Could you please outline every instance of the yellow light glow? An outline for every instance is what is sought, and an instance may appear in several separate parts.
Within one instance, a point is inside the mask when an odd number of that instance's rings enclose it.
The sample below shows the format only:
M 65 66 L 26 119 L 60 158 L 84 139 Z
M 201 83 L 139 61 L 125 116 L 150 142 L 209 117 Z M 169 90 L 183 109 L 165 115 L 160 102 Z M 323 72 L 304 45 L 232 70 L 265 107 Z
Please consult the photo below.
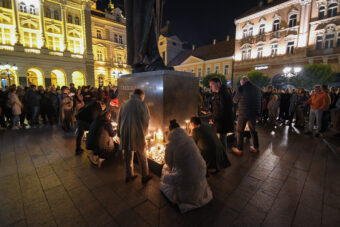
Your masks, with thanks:
M 72 81 L 75 85 L 75 87 L 82 86 L 86 85 L 85 84 L 85 78 L 83 74 L 81 72 L 77 71 L 75 72 L 73 72 L 72 75 Z

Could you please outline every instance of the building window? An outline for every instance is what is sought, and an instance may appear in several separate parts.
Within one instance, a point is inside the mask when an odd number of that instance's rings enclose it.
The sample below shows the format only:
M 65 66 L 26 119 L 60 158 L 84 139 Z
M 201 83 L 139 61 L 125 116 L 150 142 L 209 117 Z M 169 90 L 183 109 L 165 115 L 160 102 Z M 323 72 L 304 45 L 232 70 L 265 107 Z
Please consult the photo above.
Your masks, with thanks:
M 339 48 L 340 46 L 340 33 L 338 33 L 337 42 L 337 48 Z
M 334 17 L 337 15 L 338 4 L 334 3 L 332 5 L 331 3 L 328 7 L 327 14 L 327 18 Z
M 228 75 L 229 65 L 224 65 L 224 76 L 227 76 Z
M 297 16 L 295 13 L 293 16 L 292 14 L 289 18 L 289 27 L 295 27 L 297 24 Z
M 326 7 L 322 6 L 319 8 L 319 12 L 318 16 L 319 20 L 320 20 L 324 19 L 325 15 L 325 8 Z
M 253 33 L 253 28 L 251 28 L 253 27 L 249 28 L 248 32 L 248 36 L 251 37 L 252 37 Z
M 35 15 L 36 14 L 36 10 L 34 5 L 30 5 L 30 14 Z
M 51 18 L 51 12 L 50 8 L 46 8 L 46 12 L 45 16 L 48 18 Z
M 291 41 L 287 43 L 287 54 L 294 54 L 294 41 Z
M 75 23 L 76 25 L 80 25 L 80 22 L 79 17 L 75 17 Z
M 316 43 L 316 49 L 318 50 L 322 48 L 322 46 L 323 36 L 317 36 Z
M 114 34 L 114 42 L 116 42 L 117 44 L 118 40 L 118 35 L 116 34 Z
M 261 24 L 259 28 L 259 35 L 263 35 L 265 32 L 265 24 Z
M 67 21 L 68 23 L 72 23 L 72 15 L 68 15 Z
M 6 8 L 10 9 L 11 7 L 11 1 L 9 0 L 4 0 L 0 2 L 0 6 L 4 7 L 2 8 Z
M 210 74 L 210 67 L 207 67 L 207 75 Z
M 278 44 L 272 44 L 271 49 L 271 56 L 274 57 L 277 55 Z
M 97 33 L 97 37 L 98 39 L 102 39 L 102 35 L 101 30 L 97 30 L 96 33 Z
M 324 48 L 326 49 L 333 48 L 334 44 L 334 34 L 329 34 L 325 36 L 325 43 Z
M 47 48 L 52 50 L 59 51 L 60 51 L 60 39 L 61 41 L 60 37 L 56 36 L 52 36 L 48 35 L 47 38 Z
M 103 54 L 101 50 L 97 50 L 97 60 L 99 61 L 103 61 Z
M 219 73 L 219 66 L 215 66 L 215 73 Z
M 197 73 L 198 77 L 201 77 L 201 73 L 202 75 L 201 70 L 202 72 L 201 68 L 198 68 L 198 75 Z
M 175 42 L 172 43 L 174 47 L 175 46 L 178 44 Z
M 248 36 L 248 32 L 247 29 L 244 29 L 243 32 L 243 38 L 246 38 Z
M 37 48 L 37 33 L 35 32 L 28 31 L 24 31 L 24 46 L 27 47 L 33 48 Z
M 273 25 L 273 31 L 278 31 L 280 28 L 280 21 L 281 20 L 278 19 L 274 20 Z
M 11 30 L 8 28 L 0 27 L 0 44 L 11 44 Z
M 55 9 L 54 14 L 54 19 L 56 20 L 60 20 L 60 15 L 57 9 L 56 11 Z
M 119 35 L 119 43 L 123 44 L 123 40 L 122 35 Z
M 251 49 L 249 46 L 247 49 L 246 47 L 243 51 L 242 49 L 242 60 L 247 60 L 251 58 Z
M 27 13 L 27 8 L 25 3 L 23 2 L 22 1 L 19 5 L 19 9 L 21 13 L 22 12 Z
M 118 53 L 117 56 L 117 60 L 118 64 L 122 64 L 122 58 L 120 53 Z
M 262 58 L 263 54 L 263 47 L 259 47 L 257 50 L 257 58 L 260 59 Z

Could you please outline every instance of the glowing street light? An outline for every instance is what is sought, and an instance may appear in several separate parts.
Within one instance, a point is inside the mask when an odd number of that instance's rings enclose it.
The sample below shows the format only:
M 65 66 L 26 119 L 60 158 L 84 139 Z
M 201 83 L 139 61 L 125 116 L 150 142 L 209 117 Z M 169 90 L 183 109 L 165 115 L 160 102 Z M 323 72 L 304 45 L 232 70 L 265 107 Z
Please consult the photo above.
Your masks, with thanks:
M 286 67 L 283 69 L 283 73 L 285 77 L 290 78 L 295 76 L 301 72 L 302 70 L 302 68 L 300 67 Z

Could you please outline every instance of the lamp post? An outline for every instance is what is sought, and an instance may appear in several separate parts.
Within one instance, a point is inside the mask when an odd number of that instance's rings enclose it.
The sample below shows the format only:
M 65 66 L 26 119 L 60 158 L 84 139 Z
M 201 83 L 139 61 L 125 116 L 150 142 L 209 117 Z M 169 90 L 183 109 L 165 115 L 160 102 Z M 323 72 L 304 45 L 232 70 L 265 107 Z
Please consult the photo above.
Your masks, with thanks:
M 302 68 L 300 67 L 285 67 L 283 70 L 283 74 L 286 78 L 290 78 L 298 75 L 302 70 Z
M 10 65 L 7 63 L 3 65 L 0 62 L 0 69 L 1 75 L 7 75 L 8 77 L 8 86 L 11 86 L 11 78 L 12 72 L 10 71 L 16 71 L 18 70 L 18 66 L 17 68 L 16 64 L 12 65 Z
M 234 67 L 235 55 L 233 55 L 232 58 L 232 70 L 231 81 L 232 91 L 234 87 Z

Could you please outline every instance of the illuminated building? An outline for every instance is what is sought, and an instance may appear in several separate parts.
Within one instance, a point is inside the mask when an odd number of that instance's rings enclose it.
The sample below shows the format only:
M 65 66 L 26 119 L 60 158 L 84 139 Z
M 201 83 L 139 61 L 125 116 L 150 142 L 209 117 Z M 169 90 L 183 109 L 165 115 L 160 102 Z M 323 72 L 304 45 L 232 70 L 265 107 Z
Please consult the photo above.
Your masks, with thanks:
M 93 2 L 89 0 L 70 0 L 66 1 L 52 0 L 2 0 L 0 3 L 0 63 L 16 64 L 18 68 L 17 72 L 12 72 L 12 83 L 19 85 L 25 86 L 33 84 L 47 86 L 53 85 L 60 86 L 66 85 L 72 82 L 78 86 L 87 84 L 94 85 L 94 73 L 92 49 L 91 28 L 91 5 Z M 8 85 L 8 79 L 2 75 L 1 78 L 1 88 Z
M 340 30 L 339 0 L 268 0 L 266 4 L 261 1 L 258 7 L 250 10 L 240 17 L 235 20 L 236 28 L 235 59 L 235 73 L 236 77 L 255 69 L 260 70 L 272 77 L 282 75 L 284 69 L 289 68 L 300 67 L 307 64 L 320 63 L 331 64 L 333 71 L 340 72 Z
M 212 44 L 196 48 L 193 45 L 191 50 L 184 51 L 174 58 L 168 65 L 173 66 L 176 71 L 182 71 L 187 72 L 194 73 L 196 77 L 202 78 L 207 75 L 211 73 L 217 73 L 225 75 L 227 80 L 231 80 L 232 71 L 232 67 L 234 48 L 234 40 L 229 40 L 229 36 L 225 41 L 216 42 L 215 39 Z
M 131 70 L 127 64 L 126 28 L 124 16 L 122 14 L 122 10 L 118 8 L 115 8 L 110 0 L 107 10 L 104 12 L 95 9 L 95 5 L 92 6 L 91 18 L 92 36 L 94 63 L 95 85 L 98 86 L 113 85 L 117 85 L 117 80 L 121 75 L 130 73 Z

